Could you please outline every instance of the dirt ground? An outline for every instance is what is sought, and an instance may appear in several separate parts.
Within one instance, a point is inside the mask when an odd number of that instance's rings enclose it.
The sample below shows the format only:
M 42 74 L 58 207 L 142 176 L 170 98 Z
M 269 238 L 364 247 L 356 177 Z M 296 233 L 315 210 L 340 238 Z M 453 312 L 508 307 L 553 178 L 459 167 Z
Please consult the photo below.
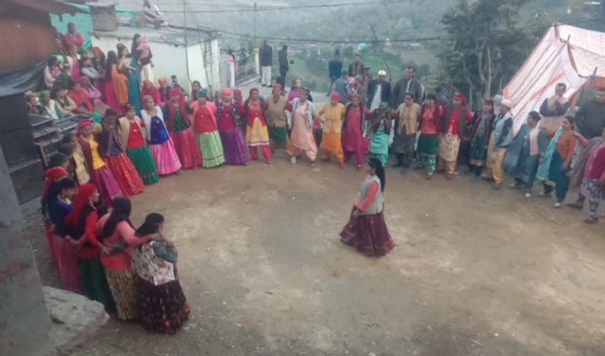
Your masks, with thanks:
M 192 310 L 191 319 L 176 336 L 150 335 L 137 324 L 111 321 L 99 334 L 69 355 L 114 356 L 182 356 L 197 355 L 230 356 L 258 355 L 493 356 L 605 356 L 605 238 L 602 225 L 585 226 L 581 212 L 551 209 L 552 202 L 537 198 L 527 201 L 518 193 L 506 190 L 494 191 L 486 184 L 464 176 L 450 182 L 440 177 L 428 182 L 416 172 L 404 177 L 394 170 L 387 171 L 386 220 L 398 247 L 383 259 L 366 258 L 339 242 L 339 232 L 345 222 L 364 174 L 351 167 L 341 170 L 334 164 L 322 164 L 315 171 L 303 162 L 291 167 L 282 152 L 271 168 L 257 162 L 250 166 L 188 171 L 146 188 L 145 193 L 133 198 L 135 214 L 133 222 L 138 225 L 148 212 L 161 212 L 167 219 L 166 232 L 179 248 L 181 282 Z M 56 285 L 57 279 L 49 263 L 43 232 L 37 223 L 31 231 L 43 282 Z

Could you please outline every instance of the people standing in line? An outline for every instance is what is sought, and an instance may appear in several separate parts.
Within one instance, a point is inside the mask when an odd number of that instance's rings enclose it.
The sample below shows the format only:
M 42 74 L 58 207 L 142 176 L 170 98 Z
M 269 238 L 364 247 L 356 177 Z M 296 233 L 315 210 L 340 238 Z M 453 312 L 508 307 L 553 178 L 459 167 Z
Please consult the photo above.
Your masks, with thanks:
M 588 161 L 595 149 L 605 142 L 605 129 L 601 135 L 590 140 L 586 140 L 583 136 L 576 131 L 577 143 L 579 143 L 581 147 L 572 162 L 572 170 L 570 176 L 570 188 L 573 190 L 579 190 L 584 177 L 586 165 Z M 575 207 L 576 204 L 568 204 L 568 206 Z
M 547 136 L 545 131 L 537 126 L 541 118 L 539 112 L 533 111 L 528 114 L 527 121 L 521 127 L 518 133 L 513 140 L 507 151 L 504 167 L 505 171 L 514 176 L 514 181 L 510 187 L 513 188 L 523 188 L 525 193 L 525 198 L 531 198 L 532 190 L 539 164 L 543 163 L 547 144 Z
M 358 194 L 348 222 L 343 229 L 341 233 L 341 242 L 354 248 L 361 253 L 374 257 L 384 256 L 394 248 L 395 244 L 388 230 L 384 217 L 384 197 L 383 195 L 386 184 L 386 178 L 384 169 L 379 159 L 371 157 L 367 164 L 368 175 L 365 179 Z
M 126 115 L 118 120 L 119 125 L 120 143 L 121 149 L 126 152 L 142 179 L 145 185 L 153 184 L 158 182 L 160 178 L 157 169 L 156 163 L 145 139 L 144 129 L 142 126 L 142 120 L 137 116 L 135 107 L 129 104 L 126 109 Z
M 247 120 L 246 137 L 246 141 L 250 150 L 251 159 L 254 161 L 258 160 L 258 148 L 260 148 L 267 165 L 272 165 L 272 156 L 268 129 L 265 114 L 267 106 L 266 102 L 262 99 L 260 97 L 258 88 L 252 88 L 249 92 L 249 96 L 243 104 L 241 108 L 241 114 L 245 116 Z
M 61 180 L 69 177 L 69 173 L 64 165 L 63 166 L 51 167 L 47 168 L 45 172 L 44 191 L 43 189 L 41 200 L 41 211 L 45 227 L 45 231 L 53 264 L 59 269 L 59 265 L 58 244 L 54 236 L 55 228 L 52 221 L 49 216 L 48 205 L 53 195 L 49 194 L 53 185 Z
M 513 119 L 510 112 L 513 106 L 513 102 L 508 99 L 503 99 L 500 104 L 500 110 L 493 123 L 493 129 L 490 135 L 486 161 L 486 168 L 482 176 L 485 180 L 494 180 L 494 189 L 500 189 L 504 181 L 504 163 L 508 148 L 512 142 L 514 137 L 513 124 Z
M 367 115 L 371 114 L 358 95 L 353 95 L 350 102 L 346 108 L 345 118 L 343 124 L 343 141 L 344 145 L 345 161 L 349 160 L 351 156 L 355 156 L 358 171 L 362 169 L 364 156 L 368 148 L 364 141 L 363 132 L 364 134 L 364 124 L 366 121 Z
M 280 76 L 281 81 L 278 83 L 281 84 L 283 88 L 284 86 L 285 88 L 286 82 L 287 74 L 289 70 L 288 49 L 288 45 L 283 45 L 281 50 L 278 53 L 279 66 Z
M 446 176 L 448 180 L 452 179 L 457 175 L 456 168 L 459 155 L 460 146 L 462 141 L 468 142 L 469 130 L 472 124 L 473 115 L 467 105 L 467 101 L 463 94 L 459 93 L 454 97 L 453 107 L 448 112 L 442 122 L 441 131 L 441 135 L 439 143 L 439 170 L 445 170 Z
M 482 110 L 474 115 L 470 139 L 469 166 L 469 170 L 478 177 L 480 177 L 484 166 L 485 166 L 487 158 L 489 142 L 495 118 L 494 109 L 494 102 L 490 99 L 484 100 L 484 101 Z
M 407 93 L 411 93 L 415 103 L 421 104 L 423 101 L 423 97 L 424 91 L 423 86 L 420 82 L 416 77 L 416 72 L 415 68 L 410 66 L 407 69 L 405 77 L 397 81 L 393 90 L 391 102 L 391 107 L 395 109 L 400 106 L 403 102 Z
M 333 92 L 338 93 L 341 98 L 341 103 L 346 105 L 349 101 L 350 86 L 348 80 L 348 75 L 347 71 L 342 71 L 342 75 L 335 80 L 333 87 Z
M 107 109 L 104 116 L 102 126 L 102 131 L 96 135 L 96 139 L 99 144 L 100 151 L 113 175 L 118 183 L 122 191 L 126 196 L 130 196 L 142 193 L 144 188 L 143 180 L 126 154 L 121 148 L 120 142 L 121 136 L 119 131 L 118 118 L 118 114 L 112 109 Z
M 124 197 L 119 197 L 113 200 L 113 208 L 110 214 L 107 214 L 100 218 L 97 224 L 98 234 L 98 241 L 106 253 L 101 253 L 101 262 L 105 270 L 106 277 L 116 306 L 118 319 L 123 320 L 134 320 L 138 318 L 138 291 L 134 272 L 132 270 L 132 257 L 134 253 L 134 248 L 149 241 L 150 237 L 137 237 L 130 219 L 131 209 L 131 203 L 129 199 Z
M 577 112 L 575 118 L 577 127 L 580 134 L 589 140 L 600 135 L 605 128 L 605 88 L 598 88 L 596 94 L 595 99 L 581 106 Z
M 363 76 L 365 68 L 360 54 L 356 52 L 354 59 L 354 61 L 349 65 L 348 70 L 348 75 L 351 77 Z
M 176 152 L 184 169 L 193 169 L 202 166 L 203 162 L 202 156 L 192 129 L 192 115 L 186 102 L 185 95 L 181 88 L 170 88 L 168 101 L 165 109 L 166 115 L 166 125 L 174 144 Z
M 346 110 L 345 106 L 341 103 L 340 95 L 336 92 L 331 94 L 330 103 L 325 104 L 318 114 L 323 120 L 323 130 L 322 141 L 320 147 L 324 160 L 329 161 L 333 155 L 336 158 L 339 164 L 340 168 L 344 168 L 344 153 L 342 145 L 342 126 Z
M 539 112 L 542 116 L 547 117 L 558 117 L 562 116 L 568 112 L 569 108 L 569 104 L 568 100 L 564 96 L 567 89 L 566 84 L 562 83 L 558 83 L 555 88 L 555 95 L 545 99 L 540 108 Z
M 244 124 L 240 112 L 240 103 L 235 100 L 232 89 L 227 88 L 223 90 L 221 99 L 217 103 L 217 116 L 218 127 L 223 148 L 226 164 L 231 165 L 247 165 L 250 160 L 250 155 L 242 128 Z
M 81 120 L 77 129 L 78 135 L 78 142 L 81 148 L 91 177 L 91 181 L 95 183 L 104 199 L 107 201 L 111 201 L 116 197 L 125 195 L 112 172 L 107 165 L 99 148 L 99 144 L 93 134 L 93 124 L 91 120 Z
M 583 209 L 584 203 L 588 197 L 589 207 L 588 216 L 584 222 L 588 224 L 596 224 L 599 220 L 599 210 L 600 201 L 605 195 L 605 161 L 605 129 L 600 137 L 594 138 L 589 141 L 578 135 L 579 140 L 585 147 L 578 161 L 586 162 L 582 166 L 580 163 L 574 170 L 578 169 L 582 171 L 580 187 L 577 199 L 575 203 L 568 204 L 569 207 L 580 210 Z M 573 176 L 578 176 L 575 171 Z
M 296 164 L 297 158 L 304 153 L 314 167 L 317 156 L 318 150 L 313 134 L 313 128 L 314 120 L 318 119 L 312 103 L 308 99 L 308 91 L 304 89 L 300 92 L 300 96 L 292 101 L 292 129 L 288 143 L 287 150 L 288 155 L 292 164 Z
M 333 57 L 328 63 L 328 75 L 330 79 L 330 86 L 328 92 L 328 96 L 329 96 L 334 86 L 335 81 L 342 75 L 343 67 L 343 63 L 340 57 L 340 50 L 336 49 Z
M 88 183 L 79 187 L 78 192 L 75 197 L 72 204 L 73 208 L 71 212 L 67 217 L 65 221 L 69 227 L 71 236 L 76 243 L 79 262 L 80 281 L 84 295 L 103 304 L 107 312 L 115 312 L 115 305 L 105 274 L 105 272 L 100 260 L 102 251 L 101 245 L 97 238 L 97 224 L 100 217 L 106 213 L 106 206 L 101 199 L 97 188 L 94 184 Z
M 390 103 L 391 99 L 391 84 L 386 79 L 387 73 L 383 70 L 378 70 L 378 78 L 371 81 L 368 85 L 368 102 L 367 104 L 371 111 L 376 110 L 382 102 Z
M 445 110 L 443 106 L 438 105 L 436 94 L 429 94 L 425 103 L 422 108 L 420 126 L 420 135 L 418 141 L 417 151 L 418 155 L 418 167 L 426 169 L 426 179 L 431 179 L 437 168 L 437 158 L 439 143 L 439 135 L 442 121 L 445 114 Z
M 261 83 L 263 87 L 272 87 L 272 76 L 273 54 L 273 50 L 269 43 L 265 40 L 262 47 L 261 46 L 259 57 L 261 69 Z
M 421 106 L 413 101 L 412 93 L 408 93 L 405 97 L 404 102 L 392 113 L 392 117 L 395 118 L 397 123 L 394 135 L 394 140 L 392 145 L 392 149 L 396 156 L 397 162 L 393 167 L 401 167 L 403 173 L 407 173 L 411 166 L 413 161 L 418 128 L 421 120 L 422 112 Z
M 164 238 L 163 231 L 164 217 L 156 212 L 146 215 L 145 221 L 135 232 L 136 238 L 145 238 L 152 235 L 158 236 L 155 240 L 151 240 L 137 247 L 133 259 L 133 268 L 137 276 L 138 292 L 138 315 L 143 325 L 150 331 L 168 334 L 173 334 L 177 332 L 188 318 L 190 310 L 180 284 L 176 265 L 178 258 L 178 253 L 173 244 Z
M 272 152 L 275 152 L 276 149 L 286 149 L 288 141 L 288 127 L 287 110 L 291 110 L 291 106 L 287 99 L 283 94 L 283 89 L 281 84 L 276 84 L 273 89 L 271 98 L 267 102 L 267 108 L 266 115 Z
M 374 157 L 379 159 L 383 167 L 389 162 L 389 136 L 391 129 L 391 111 L 388 103 L 382 103 L 380 107 L 372 112 L 370 121 L 367 127 L 365 137 L 370 139 L 370 143 L 369 152 L 371 157 Z
M 561 207 L 566 197 L 569 186 L 569 174 L 571 170 L 571 164 L 576 151 L 577 134 L 574 130 L 574 115 L 567 115 L 563 117 L 561 127 L 557 131 L 549 143 L 545 153 L 544 162 L 539 166 L 536 178 L 543 182 L 544 191 L 541 195 L 545 197 L 550 197 L 554 189 L 556 196 L 555 208 Z
M 155 102 L 152 97 L 148 96 L 143 99 L 144 104 L 144 108 L 141 112 L 143 122 L 145 130 L 145 136 L 152 154 L 154 158 L 158 172 L 160 176 L 165 176 L 179 173 L 182 167 L 173 142 L 165 125 L 163 111 Z
M 223 147 L 218 129 L 218 125 L 216 117 L 217 109 L 214 103 L 208 101 L 206 89 L 202 89 L 198 94 L 198 101 L 194 113 L 194 121 L 193 126 L 202 155 L 204 168 L 213 168 L 223 165 L 225 162 Z

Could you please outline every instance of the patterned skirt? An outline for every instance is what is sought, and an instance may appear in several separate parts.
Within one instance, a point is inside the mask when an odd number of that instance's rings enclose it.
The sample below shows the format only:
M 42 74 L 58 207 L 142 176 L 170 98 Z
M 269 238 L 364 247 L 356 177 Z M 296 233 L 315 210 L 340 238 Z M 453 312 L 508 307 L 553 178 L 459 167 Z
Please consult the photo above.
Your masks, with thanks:
M 201 151 L 203 158 L 203 168 L 211 168 L 220 166 L 224 164 L 225 160 L 223 148 L 218 130 L 210 133 L 197 134 L 197 138 Z
M 131 270 L 114 270 L 106 269 L 105 272 L 111 293 L 115 302 L 119 320 L 133 320 L 138 318 L 138 305 L 137 300 L 138 292 L 136 282 L 136 276 Z
M 396 246 L 388 231 L 383 213 L 381 213 L 373 215 L 359 215 L 355 217 L 352 216 L 341 232 L 341 242 L 355 248 L 360 252 L 368 256 L 384 256 Z
M 135 195 L 143 192 L 144 186 L 143 180 L 126 154 L 122 153 L 118 155 L 111 156 L 106 159 L 107 164 L 112 172 L 124 194 L 127 196 Z
M 443 135 L 439 138 L 439 157 L 444 160 L 449 162 L 453 162 L 457 161 L 460 145 L 460 140 L 459 136 L 454 135 L 450 133 Z
M 158 182 L 160 177 L 157 171 L 157 167 L 150 150 L 147 146 L 143 146 L 143 147 L 135 149 L 130 149 L 126 151 L 130 159 L 139 173 L 145 185 L 153 184 Z
M 159 333 L 172 334 L 177 332 L 188 318 L 190 310 L 178 280 L 176 280 L 157 286 L 137 276 L 139 288 L 138 300 L 140 320 L 148 330 Z
M 82 293 L 82 289 L 80 277 L 79 260 L 76 248 L 66 239 L 57 235 L 53 235 L 56 243 L 58 258 L 58 267 L 61 279 L 63 283 L 64 289 L 68 290 L 75 293 Z
M 254 147 L 259 146 L 265 146 L 270 144 L 269 135 L 267 126 L 262 123 L 260 119 L 255 119 L 252 124 L 247 126 L 246 135 L 246 139 L 248 146 Z
M 192 129 L 189 128 L 183 131 L 170 133 L 177 153 L 177 154 L 184 169 L 193 169 L 202 166 L 202 156 Z
M 115 197 L 121 196 L 125 196 L 121 188 L 112 172 L 107 166 L 106 166 L 100 169 L 94 170 L 94 175 L 95 183 L 104 199 L 109 202 L 112 202 Z
M 155 160 L 158 172 L 161 176 L 169 175 L 177 173 L 181 168 L 181 163 L 175 149 L 172 139 L 170 139 L 165 142 L 161 144 L 150 145 L 150 149 Z
M 276 149 L 277 148 L 284 148 L 287 146 L 288 138 L 288 133 L 286 128 L 284 127 L 269 127 L 269 134 L 270 140 Z
M 86 295 L 89 299 L 98 301 L 104 305 L 107 312 L 115 312 L 116 308 L 107 280 L 104 269 L 99 259 L 83 259 L 81 258 L 79 262 L 81 282 L 84 295 Z
M 243 133 L 238 127 L 229 131 L 221 131 L 220 136 L 224 151 L 225 160 L 228 165 L 245 165 L 249 163 L 250 159 L 250 155 Z

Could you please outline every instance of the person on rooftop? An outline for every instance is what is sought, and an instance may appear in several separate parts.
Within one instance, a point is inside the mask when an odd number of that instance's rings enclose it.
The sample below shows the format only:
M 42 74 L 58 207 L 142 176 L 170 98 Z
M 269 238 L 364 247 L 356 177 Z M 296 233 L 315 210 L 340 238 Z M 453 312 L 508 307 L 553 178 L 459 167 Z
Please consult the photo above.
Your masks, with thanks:
M 83 46 L 85 42 L 85 38 L 83 34 L 77 31 L 76 26 L 73 22 L 69 22 L 67 28 L 68 26 L 68 33 L 64 35 L 64 40 L 67 48 L 71 47 L 69 46 L 74 46 L 78 50 Z

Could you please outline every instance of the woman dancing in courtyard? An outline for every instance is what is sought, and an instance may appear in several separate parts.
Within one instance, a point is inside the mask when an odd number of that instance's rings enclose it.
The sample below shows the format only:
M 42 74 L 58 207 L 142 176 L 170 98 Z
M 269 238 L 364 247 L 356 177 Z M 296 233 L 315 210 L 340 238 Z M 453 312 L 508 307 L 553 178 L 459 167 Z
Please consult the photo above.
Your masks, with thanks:
M 146 218 L 144 223 L 136 230 L 135 235 L 142 238 L 153 235 L 158 236 L 156 240 L 152 240 L 140 246 L 136 250 L 134 260 L 134 269 L 137 275 L 139 316 L 143 324 L 148 330 L 161 333 L 172 334 L 178 331 L 188 317 L 190 310 L 178 279 L 176 266 L 178 254 L 172 243 L 164 239 L 162 232 L 164 217 L 156 213 L 150 213 Z
M 368 176 L 364 181 L 359 192 L 349 221 L 341 232 L 341 241 L 346 244 L 355 248 L 360 252 L 368 256 L 384 256 L 394 248 L 394 243 L 388 231 L 383 213 L 384 205 L 383 193 L 386 183 L 386 179 L 384 169 L 381 162 L 378 158 L 372 157 L 368 162 Z

